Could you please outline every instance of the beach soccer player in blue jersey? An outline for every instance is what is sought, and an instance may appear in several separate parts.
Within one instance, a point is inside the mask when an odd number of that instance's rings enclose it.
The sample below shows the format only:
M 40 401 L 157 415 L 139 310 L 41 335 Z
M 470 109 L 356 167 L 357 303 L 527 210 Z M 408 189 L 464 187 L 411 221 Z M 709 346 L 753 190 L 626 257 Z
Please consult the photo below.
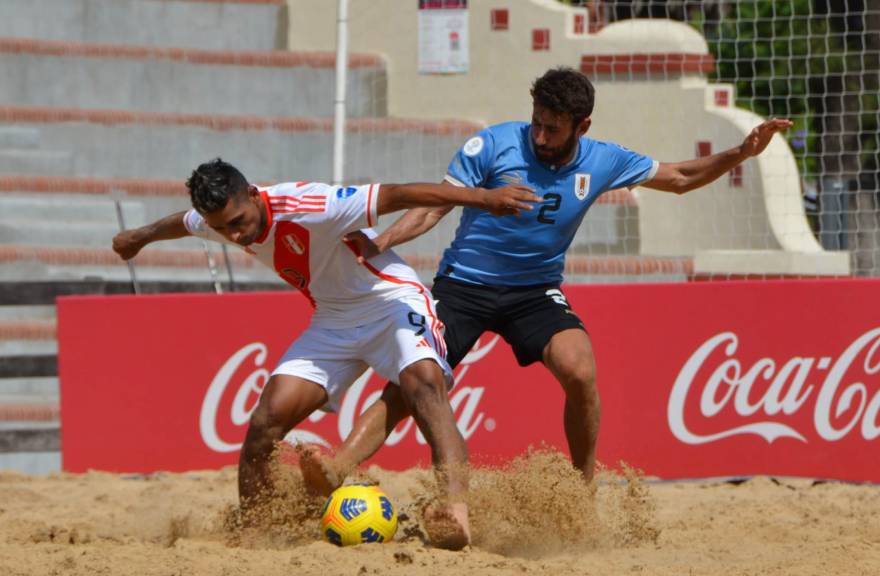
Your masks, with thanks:
M 485 330 L 498 333 L 511 345 L 520 366 L 542 361 L 561 385 L 565 394 L 564 427 L 573 465 L 590 481 L 593 476 L 600 415 L 592 344 L 583 324 L 568 304 L 561 288 L 565 253 L 588 209 L 602 193 L 612 189 L 638 186 L 680 194 L 702 187 L 766 148 L 774 134 L 792 126 L 789 120 L 771 119 L 754 128 L 740 145 L 715 155 L 674 163 L 662 163 L 613 143 L 588 139 L 595 90 L 586 76 L 568 67 L 546 71 L 532 86 L 533 110 L 531 123 L 511 122 L 490 126 L 467 140 L 450 164 L 445 180 L 449 185 L 494 188 L 510 184 L 524 184 L 544 199 L 541 205 L 520 217 L 496 218 L 481 209 L 465 208 L 454 239 L 443 255 L 432 290 L 438 302 L 437 313 L 446 326 L 447 360 L 455 368 Z M 327 492 L 339 484 L 348 471 L 378 450 L 395 425 L 408 415 L 397 387 L 390 385 L 366 412 L 333 457 L 308 449 L 302 462 L 305 479 L 316 492 Z M 366 258 L 427 232 L 452 208 L 413 208 L 373 241 L 357 238 Z

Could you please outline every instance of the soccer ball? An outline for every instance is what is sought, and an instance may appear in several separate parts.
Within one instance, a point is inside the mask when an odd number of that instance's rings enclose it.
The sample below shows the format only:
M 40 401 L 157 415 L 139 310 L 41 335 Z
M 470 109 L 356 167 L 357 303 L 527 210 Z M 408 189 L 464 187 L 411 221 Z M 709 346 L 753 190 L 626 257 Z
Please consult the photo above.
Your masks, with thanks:
M 323 539 L 339 546 L 344 546 L 375 542 L 390 542 L 397 530 L 397 514 L 390 500 L 384 492 L 376 486 L 368 485 L 347 485 L 337 489 L 328 498 L 322 511 L 321 532 Z

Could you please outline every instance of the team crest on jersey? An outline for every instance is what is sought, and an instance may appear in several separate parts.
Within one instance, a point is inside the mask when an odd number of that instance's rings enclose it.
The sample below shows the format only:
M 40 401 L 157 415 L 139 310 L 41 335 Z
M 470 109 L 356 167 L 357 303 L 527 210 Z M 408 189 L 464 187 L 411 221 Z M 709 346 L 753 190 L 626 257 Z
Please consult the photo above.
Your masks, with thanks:
M 482 150 L 484 143 L 482 138 L 478 136 L 474 136 L 465 143 L 462 149 L 464 154 L 469 157 L 476 156 Z
M 590 185 L 591 175 L 589 174 L 578 173 L 575 177 L 574 189 L 575 195 L 578 200 L 584 200 L 590 192 Z
M 297 255 L 303 255 L 305 251 L 305 246 L 301 240 L 299 239 L 297 235 L 291 233 L 284 236 L 283 239 L 285 246 L 290 250 Z
M 284 268 L 281 273 L 296 287 L 301 290 L 305 289 L 306 285 L 307 285 L 305 276 L 298 271 L 292 268 Z

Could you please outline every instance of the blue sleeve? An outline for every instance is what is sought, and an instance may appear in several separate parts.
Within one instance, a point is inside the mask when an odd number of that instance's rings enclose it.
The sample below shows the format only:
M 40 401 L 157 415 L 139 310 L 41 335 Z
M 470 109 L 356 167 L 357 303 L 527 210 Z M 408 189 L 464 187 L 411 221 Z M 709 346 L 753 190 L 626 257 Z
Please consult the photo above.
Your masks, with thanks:
M 469 187 L 481 187 L 489 180 L 495 155 L 495 141 L 491 131 L 487 128 L 467 140 L 452 160 L 447 170 L 446 179 L 457 185 L 461 185 Z
M 631 188 L 652 178 L 656 173 L 658 165 L 652 158 L 642 155 L 616 144 L 608 144 L 609 148 L 606 152 L 611 158 L 607 189 L 625 188 Z

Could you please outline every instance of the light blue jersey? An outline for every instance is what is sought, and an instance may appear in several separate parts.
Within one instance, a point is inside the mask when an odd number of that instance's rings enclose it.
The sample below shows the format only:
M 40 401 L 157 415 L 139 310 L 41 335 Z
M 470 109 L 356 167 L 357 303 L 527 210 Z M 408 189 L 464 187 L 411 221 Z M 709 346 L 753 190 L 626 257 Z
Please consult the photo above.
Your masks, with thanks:
M 497 217 L 478 209 L 465 207 L 453 243 L 445 250 L 437 274 L 470 283 L 493 286 L 520 286 L 561 283 L 564 266 L 564 257 L 585 214 L 596 199 L 607 190 L 633 186 L 653 178 L 659 165 L 650 158 L 633 152 L 618 145 L 581 137 L 575 158 L 568 164 L 555 169 L 540 162 L 533 153 L 528 122 L 509 122 L 488 127 L 467 141 L 450 163 L 446 179 L 454 184 L 472 187 L 495 188 L 510 184 L 521 184 L 531 188 L 545 200 L 529 212 L 523 212 L 518 216 Z

